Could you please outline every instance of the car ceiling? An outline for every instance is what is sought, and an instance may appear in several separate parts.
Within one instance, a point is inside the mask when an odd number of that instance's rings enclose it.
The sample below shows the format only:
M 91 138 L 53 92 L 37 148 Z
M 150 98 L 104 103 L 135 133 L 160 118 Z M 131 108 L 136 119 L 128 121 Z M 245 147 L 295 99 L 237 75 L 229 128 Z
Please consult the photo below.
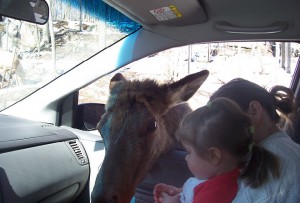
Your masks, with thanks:
M 163 1 L 153 0 L 144 1 L 126 0 L 105 0 L 106 3 L 128 16 L 142 25 L 144 29 L 169 38 L 183 44 L 213 41 L 232 40 L 244 40 L 251 39 L 262 40 L 266 39 L 298 41 L 300 36 L 300 14 L 299 10 L 300 6 L 300 1 L 296 0 L 241 0 L 205 0 L 201 1 L 195 0 L 167 0 Z M 150 12 L 150 10 L 171 6 L 175 6 L 182 16 L 177 18 L 165 21 L 158 21 Z M 234 29 L 236 33 L 227 33 L 228 29 Z M 220 28 L 225 30 L 221 31 Z

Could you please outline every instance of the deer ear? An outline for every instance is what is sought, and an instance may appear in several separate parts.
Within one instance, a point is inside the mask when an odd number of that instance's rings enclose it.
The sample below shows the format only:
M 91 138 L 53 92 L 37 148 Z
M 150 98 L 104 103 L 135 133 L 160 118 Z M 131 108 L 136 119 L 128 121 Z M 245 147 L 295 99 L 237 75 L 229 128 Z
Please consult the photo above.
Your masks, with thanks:
M 121 82 L 122 82 L 126 81 L 125 77 L 120 73 L 117 73 L 117 75 L 116 73 L 110 81 L 109 89 L 111 90 L 112 88 Z
M 187 76 L 183 78 L 176 82 L 170 84 L 169 87 L 167 95 L 170 100 L 170 102 L 174 104 L 177 103 L 183 102 L 189 100 L 196 92 L 205 81 L 209 75 L 209 71 L 208 70 L 204 70 Z

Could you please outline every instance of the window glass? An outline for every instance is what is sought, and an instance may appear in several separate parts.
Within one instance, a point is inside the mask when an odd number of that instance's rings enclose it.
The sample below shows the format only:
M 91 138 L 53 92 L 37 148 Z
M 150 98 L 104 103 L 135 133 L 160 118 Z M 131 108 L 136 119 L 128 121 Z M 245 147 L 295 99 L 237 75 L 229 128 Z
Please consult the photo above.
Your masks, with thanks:
M 270 42 L 225 42 L 223 43 L 197 44 L 175 48 L 163 51 L 132 63 L 113 73 L 109 74 L 90 85 L 80 90 L 79 99 L 79 103 L 93 102 L 106 103 L 109 92 L 109 81 L 116 72 L 120 72 L 129 79 L 136 79 L 151 78 L 160 82 L 175 81 L 189 74 L 206 69 L 210 71 L 209 77 L 194 96 L 189 101 L 193 109 L 206 104 L 211 94 L 224 84 L 232 79 L 239 77 L 247 79 L 256 83 L 268 89 L 275 85 L 283 85 L 289 88 L 299 55 L 300 45 L 296 43 Z
M 37 25 L 1 16 L 0 24 L 0 111 L 22 99 L 60 75 L 64 73 L 108 46 L 114 43 L 140 28 L 140 25 L 134 22 L 106 4 L 101 1 L 75 0 L 55 0 L 50 2 L 49 6 L 51 11 L 48 24 L 42 25 Z

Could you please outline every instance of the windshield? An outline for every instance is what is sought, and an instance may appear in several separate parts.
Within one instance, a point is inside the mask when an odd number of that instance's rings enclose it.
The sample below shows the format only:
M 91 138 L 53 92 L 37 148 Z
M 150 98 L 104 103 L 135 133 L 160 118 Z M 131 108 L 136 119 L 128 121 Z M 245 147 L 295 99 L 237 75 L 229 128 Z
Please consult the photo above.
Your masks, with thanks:
M 80 0 L 80 2 L 72 0 L 55 0 L 50 2 L 49 8 L 51 10 L 48 23 L 44 25 L 38 25 L 0 16 L 0 83 L 0 111 L 17 102 L 54 79 L 100 51 L 135 31 L 141 26 L 101 1 L 96 1 Z

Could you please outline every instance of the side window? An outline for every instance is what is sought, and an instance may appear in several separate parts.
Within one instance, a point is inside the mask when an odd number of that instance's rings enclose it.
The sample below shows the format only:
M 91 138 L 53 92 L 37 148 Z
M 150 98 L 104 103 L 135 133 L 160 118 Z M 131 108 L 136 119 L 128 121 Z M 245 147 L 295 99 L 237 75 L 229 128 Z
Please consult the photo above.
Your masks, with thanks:
M 189 74 L 206 69 L 210 71 L 209 77 L 194 96 L 188 101 L 193 109 L 206 104 L 211 94 L 224 84 L 232 79 L 240 77 L 256 83 L 268 89 L 276 85 L 290 86 L 300 52 L 300 45 L 296 43 L 270 42 L 230 42 L 228 43 L 197 44 L 169 49 L 144 58 L 130 64 L 114 72 L 103 77 L 79 91 L 79 104 L 88 103 L 98 103 L 105 104 L 109 94 L 109 84 L 110 80 L 116 72 L 121 72 L 127 79 L 136 79 L 151 78 L 156 80 L 160 83 L 177 80 Z

